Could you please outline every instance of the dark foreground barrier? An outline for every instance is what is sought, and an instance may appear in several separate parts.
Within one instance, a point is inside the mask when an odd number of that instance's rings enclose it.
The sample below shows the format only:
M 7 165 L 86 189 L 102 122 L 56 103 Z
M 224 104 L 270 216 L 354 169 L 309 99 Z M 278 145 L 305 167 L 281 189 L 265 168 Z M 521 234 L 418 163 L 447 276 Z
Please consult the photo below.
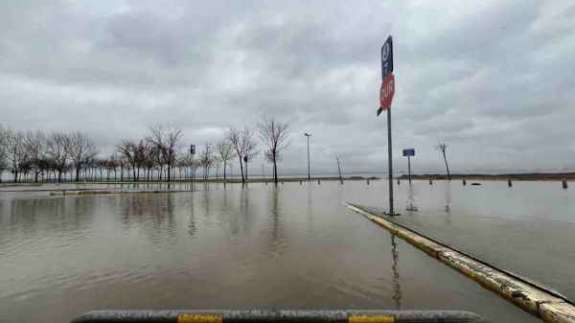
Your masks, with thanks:
M 407 311 L 353 310 L 131 310 L 109 311 L 103 310 L 88 312 L 73 320 L 72 323 L 137 323 L 141 322 L 168 323 L 243 323 L 254 322 L 258 323 L 271 322 L 338 323 L 380 323 L 403 322 L 408 323 L 443 322 L 447 323 L 466 322 L 481 322 L 481 318 L 476 314 L 463 311 Z

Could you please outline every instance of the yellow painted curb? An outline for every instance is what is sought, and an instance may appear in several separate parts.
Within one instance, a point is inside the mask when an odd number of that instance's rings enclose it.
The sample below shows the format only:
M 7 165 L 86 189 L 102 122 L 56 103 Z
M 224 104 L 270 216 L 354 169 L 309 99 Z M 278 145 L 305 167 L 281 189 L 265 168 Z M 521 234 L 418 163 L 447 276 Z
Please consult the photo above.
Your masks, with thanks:
M 347 207 L 381 226 L 424 252 L 468 277 L 531 314 L 547 322 L 560 323 L 575 323 L 575 307 L 570 301 L 542 288 L 533 284 L 471 257 L 400 225 L 396 224 L 361 207 L 348 203 Z
M 180 323 L 222 323 L 223 321 L 223 317 L 219 315 L 211 314 L 179 314 L 177 322 Z
M 395 321 L 394 317 L 389 315 L 351 315 L 348 319 L 348 323 L 394 323 Z

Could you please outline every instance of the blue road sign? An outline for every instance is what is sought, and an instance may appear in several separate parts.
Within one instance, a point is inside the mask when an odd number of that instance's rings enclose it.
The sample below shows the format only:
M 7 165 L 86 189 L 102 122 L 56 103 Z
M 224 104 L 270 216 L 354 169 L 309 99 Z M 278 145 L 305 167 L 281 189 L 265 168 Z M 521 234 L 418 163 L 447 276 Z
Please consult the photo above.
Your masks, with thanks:
M 388 74 L 393 72 L 393 46 L 392 39 L 391 35 L 390 35 L 385 42 L 381 48 L 382 72 L 382 80 L 385 79 L 385 78 Z
M 403 155 L 404 157 L 411 156 L 415 156 L 415 149 L 413 148 L 409 148 L 411 149 L 404 149 L 403 151 Z

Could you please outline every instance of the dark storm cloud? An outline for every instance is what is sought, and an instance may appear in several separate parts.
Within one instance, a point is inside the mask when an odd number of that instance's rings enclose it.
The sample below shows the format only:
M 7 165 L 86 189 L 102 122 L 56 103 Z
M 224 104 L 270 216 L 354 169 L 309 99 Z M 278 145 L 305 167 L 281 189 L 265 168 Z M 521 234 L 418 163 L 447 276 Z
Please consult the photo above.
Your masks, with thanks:
M 253 123 L 263 116 L 273 116 L 290 122 L 293 135 L 280 172 L 297 172 L 305 168 L 303 131 L 312 131 L 312 150 L 315 170 L 335 171 L 335 154 L 341 155 L 347 171 L 385 171 L 385 117 L 375 118 L 380 81 L 378 49 L 388 33 L 394 34 L 397 87 L 394 105 L 394 139 L 398 164 L 401 147 L 417 148 L 416 169 L 433 172 L 442 166 L 435 144 L 446 141 L 455 171 L 531 169 L 563 170 L 575 167 L 574 129 L 575 111 L 572 107 L 575 83 L 571 57 L 575 50 L 575 7 L 568 1 L 486 1 L 482 2 L 366 1 L 273 1 L 84 1 L 65 0 L 59 1 L 2 1 L 0 9 L 0 123 L 17 129 L 82 130 L 93 136 L 107 155 L 120 138 L 140 136 L 154 123 L 168 123 L 183 128 L 186 142 L 219 141 L 227 127 Z

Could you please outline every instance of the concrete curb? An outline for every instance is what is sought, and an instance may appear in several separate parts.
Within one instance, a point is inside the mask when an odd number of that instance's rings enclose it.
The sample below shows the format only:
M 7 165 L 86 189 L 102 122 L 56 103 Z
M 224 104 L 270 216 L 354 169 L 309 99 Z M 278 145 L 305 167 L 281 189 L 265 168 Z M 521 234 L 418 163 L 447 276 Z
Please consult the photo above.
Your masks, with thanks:
M 81 191 L 73 190 L 60 190 L 56 191 L 52 191 L 48 194 L 51 196 L 67 196 L 90 195 L 97 195 L 120 194 L 151 194 L 174 193 L 183 193 L 196 192 L 189 190 L 151 190 L 129 191 L 121 191 L 99 190 L 91 190 L 93 191 L 85 190 Z
M 458 271 L 488 289 L 533 315 L 547 322 L 562 323 L 575 323 L 575 307 L 569 300 L 509 273 L 498 269 L 484 262 L 478 260 L 441 243 L 377 215 L 358 205 L 347 203 L 348 208 L 362 215 L 421 250 L 445 264 Z
M 478 322 L 482 319 L 476 314 L 463 311 L 415 311 L 405 310 L 401 311 L 393 310 L 299 310 L 272 309 L 270 310 L 102 310 L 85 313 L 71 322 L 74 323 L 129 323 L 144 322 L 167 323 L 269 323 L 273 322 L 282 323 L 402 323 L 422 323 L 426 322 L 445 323 L 466 323 Z

